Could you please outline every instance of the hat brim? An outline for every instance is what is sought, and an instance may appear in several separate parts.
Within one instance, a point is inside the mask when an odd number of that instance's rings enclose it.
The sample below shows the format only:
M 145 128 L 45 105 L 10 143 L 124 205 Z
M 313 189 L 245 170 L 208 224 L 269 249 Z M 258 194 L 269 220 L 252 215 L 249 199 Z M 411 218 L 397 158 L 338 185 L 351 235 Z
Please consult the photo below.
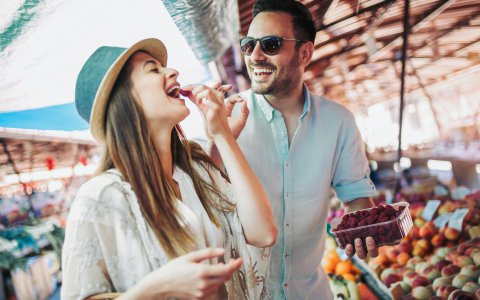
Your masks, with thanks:
M 162 64 L 163 67 L 166 67 L 167 61 L 167 51 L 165 45 L 159 40 L 154 38 L 150 38 L 139 41 L 124 51 L 115 61 L 110 67 L 103 79 L 98 89 L 94 101 L 90 121 L 91 132 L 94 138 L 100 142 L 105 141 L 105 116 L 112 89 L 123 67 L 130 57 L 137 51 L 144 51 L 148 53 Z

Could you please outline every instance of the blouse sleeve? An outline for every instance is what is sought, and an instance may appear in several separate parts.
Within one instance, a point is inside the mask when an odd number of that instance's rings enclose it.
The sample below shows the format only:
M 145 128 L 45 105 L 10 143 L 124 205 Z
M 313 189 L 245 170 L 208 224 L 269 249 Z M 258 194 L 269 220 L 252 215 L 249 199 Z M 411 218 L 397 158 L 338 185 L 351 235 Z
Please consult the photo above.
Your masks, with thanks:
M 226 259 L 242 257 L 244 261 L 243 268 L 243 279 L 238 279 L 244 281 L 244 289 L 248 299 L 266 299 L 268 296 L 268 287 L 269 267 L 271 255 L 271 247 L 260 248 L 247 244 L 241 223 L 236 208 L 234 211 L 225 214 L 227 220 L 232 234 L 231 239 L 232 243 L 224 248 L 230 248 L 230 253 L 226 255 Z M 215 184 L 231 203 L 238 203 L 231 184 L 221 176 L 219 171 L 212 171 Z
M 70 210 L 66 227 L 66 235 L 62 253 L 62 261 L 63 279 L 61 295 L 63 299 L 84 299 L 92 295 L 109 292 L 121 291 L 125 286 L 133 285 L 135 282 L 125 282 L 122 273 L 129 269 L 125 264 L 131 261 L 132 256 L 140 257 L 136 248 L 129 245 L 134 243 L 128 242 L 128 237 L 135 236 L 129 216 L 125 206 L 125 195 L 113 187 L 106 187 L 98 198 L 92 198 L 92 193 L 80 195 L 75 199 Z M 135 268 L 130 268 L 132 277 L 138 277 L 133 275 Z
M 62 259 L 63 280 L 62 287 L 62 299 L 84 299 L 89 296 L 112 291 L 112 287 L 106 269 L 106 262 L 101 247 L 100 239 L 110 231 L 112 230 L 104 225 L 97 224 L 93 222 L 79 221 L 69 221 L 67 223 L 66 236 L 63 248 Z

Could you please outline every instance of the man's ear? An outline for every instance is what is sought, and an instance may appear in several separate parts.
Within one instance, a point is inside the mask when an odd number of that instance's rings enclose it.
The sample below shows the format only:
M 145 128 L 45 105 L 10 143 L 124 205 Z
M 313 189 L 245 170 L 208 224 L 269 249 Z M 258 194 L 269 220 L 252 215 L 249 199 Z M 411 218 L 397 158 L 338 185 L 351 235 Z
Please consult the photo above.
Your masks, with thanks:
M 301 52 L 300 59 L 301 57 L 301 62 L 306 66 L 310 63 L 315 49 L 314 44 L 311 42 L 307 42 L 303 44 L 301 48 Z

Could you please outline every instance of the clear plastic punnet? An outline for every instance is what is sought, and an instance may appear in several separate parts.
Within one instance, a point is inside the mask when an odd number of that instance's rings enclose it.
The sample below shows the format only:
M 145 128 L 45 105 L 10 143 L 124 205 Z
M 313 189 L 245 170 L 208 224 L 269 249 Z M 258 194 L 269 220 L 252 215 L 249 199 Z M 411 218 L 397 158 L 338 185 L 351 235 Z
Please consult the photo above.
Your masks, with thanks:
M 348 243 L 353 245 L 356 238 L 360 238 L 363 242 L 367 236 L 373 237 L 377 246 L 388 245 L 397 245 L 408 233 L 413 225 L 407 202 L 400 202 L 384 206 L 379 206 L 353 212 L 346 214 L 341 218 L 334 219 L 331 223 L 331 230 L 339 246 L 344 249 Z

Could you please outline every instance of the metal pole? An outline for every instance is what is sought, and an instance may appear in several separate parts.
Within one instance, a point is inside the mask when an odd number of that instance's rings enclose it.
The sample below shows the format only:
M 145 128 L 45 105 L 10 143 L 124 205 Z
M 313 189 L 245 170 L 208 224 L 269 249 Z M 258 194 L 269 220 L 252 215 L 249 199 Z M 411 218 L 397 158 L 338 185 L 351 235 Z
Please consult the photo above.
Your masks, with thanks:
M 400 97 L 399 120 L 398 147 L 397 154 L 397 162 L 399 166 L 402 155 L 402 137 L 403 117 L 404 103 L 405 91 L 406 63 L 408 43 L 408 35 L 410 30 L 409 25 L 409 13 L 410 2 L 409 0 L 405 0 L 404 8 L 403 25 L 403 31 L 402 36 L 403 40 L 402 49 L 401 60 L 402 64 L 401 71 L 401 82 Z M 402 179 L 401 172 L 397 179 L 397 183 L 395 193 L 395 200 L 401 188 L 401 177 Z

